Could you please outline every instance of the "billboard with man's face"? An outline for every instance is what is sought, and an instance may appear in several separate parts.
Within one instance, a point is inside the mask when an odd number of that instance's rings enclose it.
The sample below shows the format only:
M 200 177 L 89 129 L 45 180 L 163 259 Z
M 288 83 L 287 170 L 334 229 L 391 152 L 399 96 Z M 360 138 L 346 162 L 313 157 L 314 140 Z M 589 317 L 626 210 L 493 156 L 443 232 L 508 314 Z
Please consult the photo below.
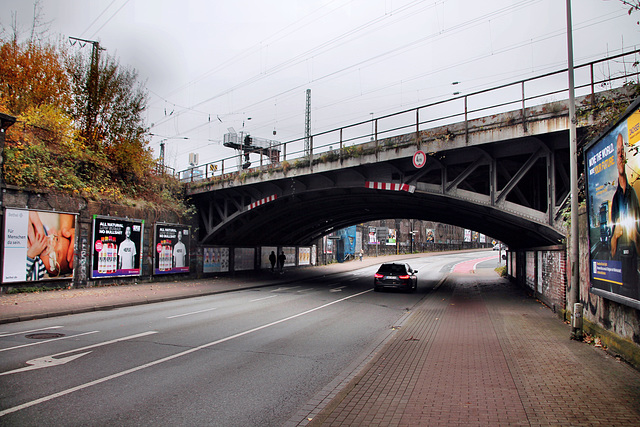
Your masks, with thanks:
M 109 217 L 100 217 L 96 215 L 93 221 L 92 250 L 92 278 L 128 276 L 136 276 L 141 274 L 142 244 L 144 221 L 113 218 Z
M 585 150 L 585 174 L 587 178 L 586 190 L 589 228 L 591 290 L 596 294 L 613 299 L 624 304 L 635 305 L 640 302 L 640 206 L 638 195 L 640 188 L 639 174 L 640 170 L 640 112 L 637 102 L 628 114 L 601 137 L 592 142 Z

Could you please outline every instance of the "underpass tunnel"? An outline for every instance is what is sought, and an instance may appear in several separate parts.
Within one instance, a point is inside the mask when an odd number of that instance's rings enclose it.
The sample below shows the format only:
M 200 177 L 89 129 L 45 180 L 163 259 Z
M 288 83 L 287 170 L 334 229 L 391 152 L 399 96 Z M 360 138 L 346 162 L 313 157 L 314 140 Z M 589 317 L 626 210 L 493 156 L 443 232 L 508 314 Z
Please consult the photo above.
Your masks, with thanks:
M 277 244 L 286 245 L 307 245 L 324 236 L 343 228 L 360 223 L 391 218 L 415 219 L 449 224 L 473 230 L 500 240 L 514 249 L 529 247 L 556 245 L 560 243 L 564 236 L 554 228 L 490 206 L 483 206 L 446 196 L 398 191 L 374 190 L 363 188 L 335 188 L 306 192 L 279 198 L 235 217 L 206 239 L 203 244 L 256 246 Z

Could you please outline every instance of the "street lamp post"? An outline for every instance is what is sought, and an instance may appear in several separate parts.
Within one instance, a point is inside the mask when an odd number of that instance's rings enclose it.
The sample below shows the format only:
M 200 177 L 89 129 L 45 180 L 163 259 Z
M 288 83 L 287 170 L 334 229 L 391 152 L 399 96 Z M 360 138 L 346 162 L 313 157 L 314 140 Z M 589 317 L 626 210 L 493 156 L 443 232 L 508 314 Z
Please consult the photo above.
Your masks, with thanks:
M 570 255 L 570 268 L 571 272 L 570 289 L 568 297 L 569 307 L 572 312 L 572 318 L 581 317 L 583 313 L 575 313 L 579 307 L 579 278 L 578 274 L 579 266 L 579 227 L 578 220 L 579 214 L 577 156 L 577 138 L 576 123 L 575 100 L 575 89 L 573 63 L 573 51 L 572 30 L 571 7 L 571 0 L 566 0 L 567 34 L 569 91 L 570 159 L 571 208 Z M 572 328 L 572 338 L 581 338 L 582 331 L 577 328 Z

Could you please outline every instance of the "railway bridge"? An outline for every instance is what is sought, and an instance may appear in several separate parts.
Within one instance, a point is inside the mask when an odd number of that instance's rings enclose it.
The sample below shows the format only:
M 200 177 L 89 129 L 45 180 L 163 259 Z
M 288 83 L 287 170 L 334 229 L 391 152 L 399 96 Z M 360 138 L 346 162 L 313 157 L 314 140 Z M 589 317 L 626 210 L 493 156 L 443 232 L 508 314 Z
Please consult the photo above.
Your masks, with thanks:
M 353 224 L 385 218 L 423 219 L 461 226 L 499 239 L 514 249 L 558 245 L 566 235 L 562 213 L 570 194 L 569 106 L 565 84 L 553 89 L 535 92 L 532 88 L 566 75 L 566 69 L 554 73 L 396 113 L 287 142 L 277 147 L 278 156 L 254 154 L 251 163 L 259 166 L 247 168 L 251 151 L 241 153 L 238 159 L 230 158 L 202 166 L 198 175 L 189 169 L 188 192 L 198 209 L 201 244 L 238 246 L 287 245 L 308 245 L 324 235 Z M 591 70 L 590 77 L 577 85 L 576 106 L 587 108 L 599 98 L 620 96 L 621 89 L 611 89 L 616 79 L 597 80 L 593 71 L 601 62 L 594 62 L 576 68 L 577 72 Z M 584 140 L 590 123 L 587 115 L 578 121 L 578 141 Z

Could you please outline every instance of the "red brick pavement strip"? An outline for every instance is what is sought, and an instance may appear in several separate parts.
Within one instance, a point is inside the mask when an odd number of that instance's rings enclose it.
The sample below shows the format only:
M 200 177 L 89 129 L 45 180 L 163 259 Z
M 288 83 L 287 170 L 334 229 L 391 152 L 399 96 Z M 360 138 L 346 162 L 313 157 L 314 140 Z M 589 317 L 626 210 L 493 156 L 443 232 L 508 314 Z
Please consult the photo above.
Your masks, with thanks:
M 309 426 L 324 425 L 332 426 L 351 425 L 376 425 L 387 426 L 398 425 L 416 384 L 419 378 L 416 374 L 423 364 L 424 359 L 432 345 L 432 340 L 438 328 L 438 323 L 445 311 L 451 293 L 449 289 L 440 289 L 431 294 L 425 302 L 413 312 L 409 319 L 396 335 L 360 374 L 322 411 L 308 424 Z
M 416 307 L 404 326 L 354 379 L 336 395 L 334 399 L 310 421 L 299 425 L 354 426 L 389 426 L 514 425 L 540 426 L 573 425 L 582 426 L 601 425 L 640 426 L 640 373 L 613 358 L 603 351 L 569 339 L 569 329 L 547 308 L 527 296 L 509 282 L 489 276 L 468 275 L 455 277 L 460 283 L 447 282 Z
M 504 287 L 481 285 L 483 296 L 489 308 L 494 328 L 500 340 L 529 421 L 531 426 L 566 425 L 595 426 L 599 425 L 640 426 L 640 373 L 624 363 L 617 360 L 600 349 L 567 339 L 569 332 L 568 326 L 560 322 L 546 307 L 533 305 L 530 299 L 507 299 L 502 296 Z
M 399 425 L 525 425 L 527 418 L 497 336 L 492 327 L 488 311 L 475 284 L 477 280 L 469 276 L 460 276 L 449 305 L 440 322 L 433 349 L 424 360 L 417 387 L 412 393 L 411 400 Z

